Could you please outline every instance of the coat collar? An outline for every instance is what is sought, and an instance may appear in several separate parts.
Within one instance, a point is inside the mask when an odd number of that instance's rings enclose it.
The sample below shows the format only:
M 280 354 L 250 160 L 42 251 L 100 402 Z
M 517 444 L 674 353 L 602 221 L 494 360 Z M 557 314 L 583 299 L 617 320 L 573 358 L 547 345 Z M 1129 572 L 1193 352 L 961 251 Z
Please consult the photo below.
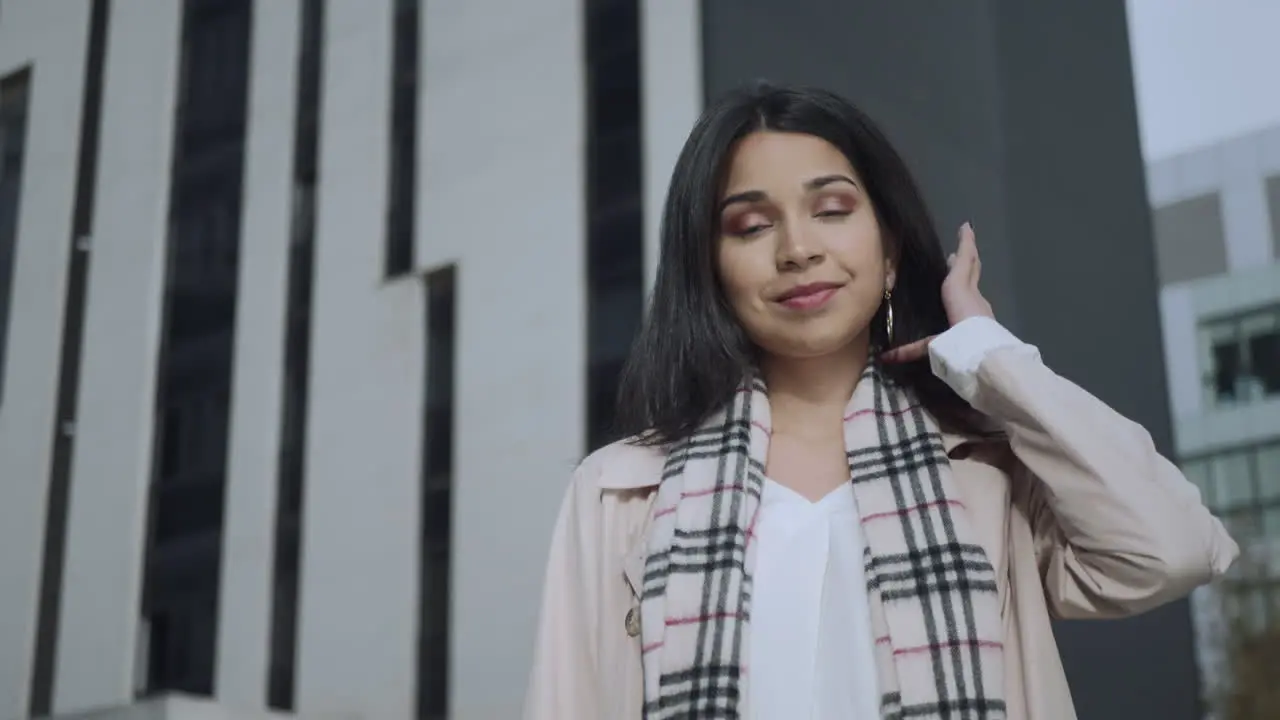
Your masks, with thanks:
M 633 444 L 619 443 L 604 450 L 626 455 L 625 461 L 623 457 L 614 458 L 622 462 L 602 462 L 597 482 L 599 489 L 606 491 L 634 491 L 655 488 L 660 484 L 667 448 L 641 446 Z M 645 532 L 638 532 L 630 541 L 630 545 L 623 561 L 623 573 L 637 601 L 643 591 L 644 568 L 647 555 L 647 538 Z M 958 448 L 966 444 L 983 442 L 983 437 L 943 432 L 942 438 L 945 451 L 950 455 Z
M 599 489 L 617 491 L 638 490 L 657 487 L 660 483 L 666 452 L 665 447 L 651 447 L 619 443 L 610 447 L 620 454 L 625 453 L 628 461 L 614 463 L 602 462 L 601 471 L 596 479 Z M 982 442 L 982 437 L 944 432 L 942 436 L 945 451 L 951 455 L 956 448 L 969 443 Z

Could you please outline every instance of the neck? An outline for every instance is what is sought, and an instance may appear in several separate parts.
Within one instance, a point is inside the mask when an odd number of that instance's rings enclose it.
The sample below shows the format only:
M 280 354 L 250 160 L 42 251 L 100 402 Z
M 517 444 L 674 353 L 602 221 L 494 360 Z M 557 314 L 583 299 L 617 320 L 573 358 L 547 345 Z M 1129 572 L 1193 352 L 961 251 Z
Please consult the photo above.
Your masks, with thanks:
M 774 431 L 787 434 L 812 435 L 826 435 L 841 427 L 844 411 L 868 361 L 868 348 L 865 342 L 856 341 L 842 351 L 819 357 L 795 358 L 768 356 L 761 362 L 761 372 L 769 390 L 769 403 Z

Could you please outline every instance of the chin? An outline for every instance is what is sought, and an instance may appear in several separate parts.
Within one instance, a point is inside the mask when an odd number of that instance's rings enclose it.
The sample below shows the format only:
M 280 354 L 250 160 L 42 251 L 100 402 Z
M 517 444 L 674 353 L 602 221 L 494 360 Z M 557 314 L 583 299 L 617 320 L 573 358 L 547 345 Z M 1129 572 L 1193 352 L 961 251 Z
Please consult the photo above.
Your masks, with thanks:
M 820 358 L 850 352 L 855 344 L 857 338 L 842 334 L 805 334 L 770 338 L 768 342 L 759 343 L 764 350 L 775 357 L 800 360 Z

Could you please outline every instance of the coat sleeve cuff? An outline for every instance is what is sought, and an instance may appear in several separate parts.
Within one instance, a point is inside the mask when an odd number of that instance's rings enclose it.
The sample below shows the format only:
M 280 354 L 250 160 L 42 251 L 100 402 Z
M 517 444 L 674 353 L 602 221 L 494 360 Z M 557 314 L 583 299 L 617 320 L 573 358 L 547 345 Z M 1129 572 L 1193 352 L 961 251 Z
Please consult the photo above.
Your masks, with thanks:
M 978 316 L 965 319 L 935 338 L 929 345 L 929 353 L 932 372 L 968 403 L 973 404 L 978 392 L 977 373 L 984 359 L 992 352 L 1006 348 L 1011 348 L 1040 360 L 1038 347 L 1022 342 L 993 318 Z

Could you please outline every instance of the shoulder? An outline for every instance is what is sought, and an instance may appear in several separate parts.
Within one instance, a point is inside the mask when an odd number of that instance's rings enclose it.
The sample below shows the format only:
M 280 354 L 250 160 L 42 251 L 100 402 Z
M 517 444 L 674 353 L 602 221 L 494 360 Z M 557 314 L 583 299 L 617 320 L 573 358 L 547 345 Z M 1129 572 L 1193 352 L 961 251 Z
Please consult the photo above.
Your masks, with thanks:
M 660 483 L 666 454 L 664 448 L 639 444 L 637 438 L 629 438 L 606 445 L 592 453 L 580 463 L 575 474 L 575 484 L 599 490 L 637 490 L 656 487 Z

